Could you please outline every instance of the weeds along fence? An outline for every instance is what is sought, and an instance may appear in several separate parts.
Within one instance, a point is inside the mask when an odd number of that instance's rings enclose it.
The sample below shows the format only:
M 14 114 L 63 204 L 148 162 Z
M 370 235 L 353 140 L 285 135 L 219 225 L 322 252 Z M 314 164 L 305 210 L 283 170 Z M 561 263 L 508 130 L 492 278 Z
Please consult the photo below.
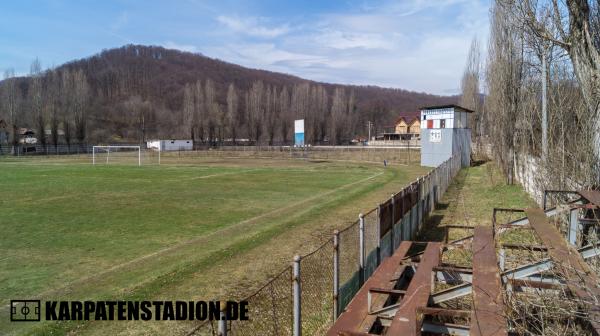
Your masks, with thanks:
M 457 155 L 446 161 L 425 175 L 419 178 L 378 206 L 364 214 L 360 214 L 358 220 L 346 228 L 334 232 L 332 237 L 315 250 L 305 255 L 294 257 L 293 263 L 257 291 L 246 298 L 249 308 L 249 321 L 207 321 L 191 330 L 187 335 L 294 335 L 324 335 L 337 317 L 341 314 L 360 288 L 384 259 L 390 256 L 403 240 L 412 240 L 421 228 L 425 217 L 431 212 L 461 167 L 461 157 Z

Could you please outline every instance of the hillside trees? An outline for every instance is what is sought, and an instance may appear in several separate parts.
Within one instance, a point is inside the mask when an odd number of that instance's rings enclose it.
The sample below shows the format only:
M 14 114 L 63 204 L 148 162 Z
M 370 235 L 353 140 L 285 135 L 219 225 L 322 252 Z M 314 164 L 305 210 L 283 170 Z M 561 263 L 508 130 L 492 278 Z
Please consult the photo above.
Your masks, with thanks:
M 314 82 L 283 74 L 245 68 L 199 55 L 156 47 L 129 45 L 121 48 L 106 50 L 94 56 L 68 63 L 40 74 L 44 102 L 49 97 L 46 90 L 53 74 L 58 74 L 61 82 L 56 115 L 50 110 L 44 111 L 45 129 L 56 128 L 56 118 L 65 132 L 64 142 L 75 142 L 83 136 L 85 142 L 103 143 L 118 141 L 133 142 L 145 137 L 162 136 L 172 138 L 190 137 L 193 129 L 194 136 L 200 145 L 208 141 L 211 145 L 230 137 L 232 122 L 227 100 L 230 83 L 234 85 L 238 98 L 235 127 L 236 140 L 252 138 L 252 143 L 290 143 L 294 119 L 305 119 L 307 144 L 328 143 L 330 129 L 332 96 L 336 88 L 345 88 L 347 97 L 354 90 L 356 103 L 348 121 L 344 142 L 358 135 L 366 135 L 365 119 L 380 125 L 389 123 L 397 118 L 397 113 L 414 111 L 420 105 L 455 102 L 454 97 L 441 97 L 402 90 L 363 86 L 353 87 Z M 18 106 L 20 126 L 38 129 L 37 118 L 33 114 L 29 87 L 37 87 L 32 76 L 0 82 L 1 94 L 3 98 L 13 82 L 18 96 L 23 97 L 23 103 Z M 128 111 L 126 102 L 137 95 L 151 106 L 148 116 L 154 118 L 153 125 L 149 125 L 148 117 L 143 119 L 145 126 L 141 129 L 141 119 L 137 119 Z M 260 94 L 254 90 L 253 100 L 256 116 L 249 115 L 250 107 L 245 105 L 245 93 L 251 91 L 256 82 L 263 82 Z M 76 109 L 81 85 L 81 78 L 85 78 L 85 110 Z M 208 89 L 212 103 L 205 102 L 207 80 L 212 82 Z M 263 123 L 256 140 L 257 126 L 253 121 L 261 119 Z M 188 104 L 193 100 L 194 109 Z

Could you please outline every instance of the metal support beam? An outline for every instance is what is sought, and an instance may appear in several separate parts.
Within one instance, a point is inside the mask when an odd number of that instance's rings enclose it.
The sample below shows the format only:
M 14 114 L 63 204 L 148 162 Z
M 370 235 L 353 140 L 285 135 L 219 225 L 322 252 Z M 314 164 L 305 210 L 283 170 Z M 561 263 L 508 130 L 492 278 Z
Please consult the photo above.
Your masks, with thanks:
M 364 220 L 364 216 L 361 212 L 359 215 L 359 284 L 361 287 L 364 283 L 365 261 L 365 237 Z
M 577 244 L 577 240 L 579 224 L 578 217 L 579 209 L 575 208 L 571 209 L 570 210 L 569 223 L 568 240 L 568 241 L 571 245 L 576 246 Z
M 474 230 L 473 251 L 473 280 L 472 284 L 473 292 L 473 305 L 471 317 L 471 336 L 507 336 L 507 323 L 504 312 L 504 301 L 502 295 L 502 286 L 497 263 L 493 231 L 491 227 L 479 226 Z
M 335 229 L 333 237 L 333 320 L 335 321 L 340 312 L 339 305 L 339 231 Z
M 301 258 L 299 255 L 295 255 L 293 263 L 293 336 L 301 336 L 302 332 L 301 319 L 301 273 L 300 266 Z
M 401 305 L 396 313 L 390 326 L 387 332 L 390 335 L 416 335 L 417 330 L 421 329 L 417 324 L 417 307 L 427 306 L 431 292 L 432 286 L 432 268 L 439 265 L 441 254 L 441 244 L 432 242 L 427 244 L 426 248 L 416 272 L 411 281 L 407 289 Z
M 470 336 L 470 328 L 467 326 L 452 324 L 447 323 L 441 324 L 430 322 L 423 322 L 421 330 L 423 332 L 438 334 L 449 335 L 466 336 Z

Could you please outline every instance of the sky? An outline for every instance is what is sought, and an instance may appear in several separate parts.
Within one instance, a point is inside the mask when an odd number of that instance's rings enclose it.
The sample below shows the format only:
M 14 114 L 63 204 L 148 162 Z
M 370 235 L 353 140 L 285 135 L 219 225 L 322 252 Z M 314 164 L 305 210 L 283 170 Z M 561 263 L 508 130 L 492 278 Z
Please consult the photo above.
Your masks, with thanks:
M 456 94 L 460 89 L 460 81 L 472 39 L 477 38 L 482 46 L 486 46 L 489 30 L 489 0 L 383 0 L 379 1 L 329 0 L 296 1 L 270 0 L 189 0 L 155 1 L 107 0 L 101 1 L 21 0 L 0 2 L 0 72 L 12 67 L 18 75 L 27 75 L 32 60 L 38 57 L 44 68 L 57 66 L 69 61 L 94 55 L 102 50 L 129 44 L 157 45 L 196 53 L 249 67 L 287 73 L 308 79 L 333 83 L 384 86 L 443 95 Z

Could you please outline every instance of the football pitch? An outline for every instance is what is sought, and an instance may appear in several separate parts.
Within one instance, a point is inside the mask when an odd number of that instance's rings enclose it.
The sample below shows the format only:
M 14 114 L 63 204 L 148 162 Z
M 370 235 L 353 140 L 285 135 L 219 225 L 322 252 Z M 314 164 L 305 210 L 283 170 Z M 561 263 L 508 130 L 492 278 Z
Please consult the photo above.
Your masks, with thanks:
M 76 330 L 78 334 L 159 334 L 179 328 L 183 331 L 191 325 L 116 323 L 108 324 L 96 323 L 25 326 L 6 323 L 10 299 L 73 300 L 113 299 L 146 300 L 161 298 L 167 300 L 198 300 L 241 298 L 288 264 L 294 254 L 304 252 L 330 237 L 332 230 L 345 226 L 355 220 L 359 212 L 374 208 L 377 203 L 427 171 L 423 167 L 350 162 L 283 159 L 199 158 L 188 162 L 146 166 L 126 165 L 91 165 L 91 160 L 78 160 L 42 158 L 0 160 L 0 251 L 0 300 L 2 315 L 0 330 L 18 334 L 31 331 L 23 328 L 61 333 Z

